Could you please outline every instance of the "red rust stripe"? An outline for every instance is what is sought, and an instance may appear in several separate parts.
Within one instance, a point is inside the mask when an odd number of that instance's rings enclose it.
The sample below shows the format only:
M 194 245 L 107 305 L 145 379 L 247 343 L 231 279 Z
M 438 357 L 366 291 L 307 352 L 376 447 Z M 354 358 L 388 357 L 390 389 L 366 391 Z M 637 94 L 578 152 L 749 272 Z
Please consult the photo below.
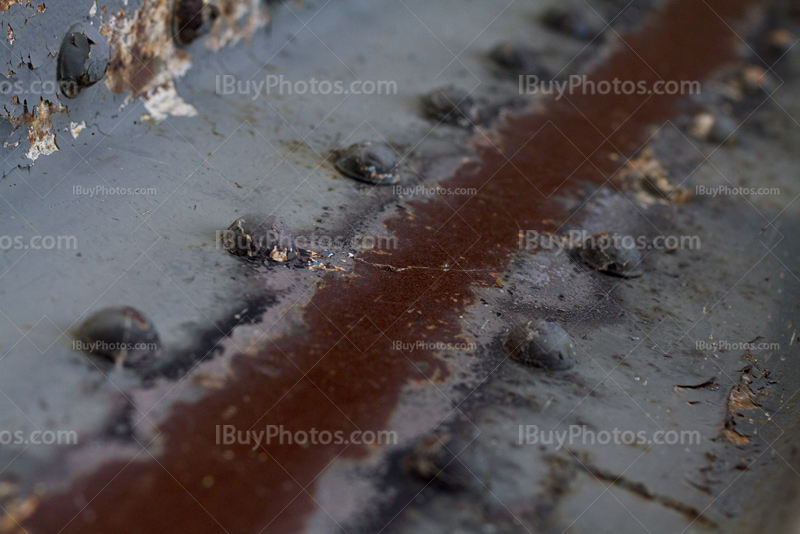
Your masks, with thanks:
M 315 504 L 302 487 L 314 492 L 314 479 L 341 452 L 346 458 L 365 454 L 365 449 L 341 446 L 267 446 L 265 451 L 249 452 L 246 447 L 233 448 L 234 458 L 215 442 L 215 424 L 229 424 L 247 430 L 260 418 L 256 431 L 269 424 L 282 425 L 288 430 L 375 431 L 384 427 L 398 401 L 402 386 L 420 377 L 403 354 L 391 348 L 391 340 L 412 344 L 420 340 L 457 343 L 461 331 L 458 318 L 474 300 L 472 286 L 495 282 L 488 273 L 503 271 L 517 248 L 517 228 L 541 229 L 544 219 L 564 220 L 565 214 L 558 203 L 541 196 L 574 188 L 580 181 L 601 183 L 617 169 L 608 154 L 632 155 L 648 137 L 647 127 L 673 117 L 680 96 L 577 95 L 549 104 L 545 112 L 513 118 L 497 135 L 503 154 L 481 147 L 479 164 L 467 164 L 443 184 L 447 188 L 477 188 L 477 195 L 410 203 L 411 212 L 384 221 L 397 238 L 400 246 L 389 255 L 365 254 L 361 258 L 370 263 L 431 267 L 391 272 L 357 262 L 354 276 L 327 276 L 302 314 L 307 331 L 276 341 L 279 350 L 269 348 L 279 362 L 284 353 L 294 360 L 282 365 L 283 376 L 274 379 L 259 370 L 258 358 L 242 357 L 235 361 L 236 374 L 226 387 L 195 404 L 177 407 L 163 426 L 164 450 L 157 462 L 112 463 L 74 482 L 69 492 L 48 496 L 22 524 L 32 534 L 84 534 L 177 532 L 208 533 L 299 532 Z M 747 0 L 674 0 L 639 33 L 625 36 L 616 53 L 589 77 L 594 81 L 619 79 L 652 84 L 659 80 L 701 80 L 732 57 L 736 37 L 725 23 L 746 15 Z M 414 351 L 414 360 L 429 363 L 428 373 L 443 377 L 446 369 L 431 353 Z

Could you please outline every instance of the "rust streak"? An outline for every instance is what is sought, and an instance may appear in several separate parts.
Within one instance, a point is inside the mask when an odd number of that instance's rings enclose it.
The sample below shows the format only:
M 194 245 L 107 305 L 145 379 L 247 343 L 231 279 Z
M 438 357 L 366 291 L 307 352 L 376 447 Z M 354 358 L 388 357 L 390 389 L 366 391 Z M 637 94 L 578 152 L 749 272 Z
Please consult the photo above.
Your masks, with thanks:
M 415 343 L 419 340 L 456 343 L 461 333 L 457 317 L 474 301 L 471 290 L 476 284 L 495 285 L 493 273 L 502 272 L 517 248 L 518 225 L 502 213 L 513 212 L 522 228 L 541 229 L 543 219 L 564 219 L 561 205 L 542 196 L 568 190 L 581 181 L 603 182 L 617 171 L 625 158 L 613 163 L 609 154 L 633 155 L 648 138 L 648 126 L 670 119 L 680 96 L 605 95 L 595 96 L 574 95 L 567 101 L 551 102 L 546 111 L 514 118 L 498 133 L 503 153 L 514 159 L 510 166 L 502 153 L 480 147 L 480 164 L 464 165 L 443 187 L 479 189 L 478 195 L 413 203 L 414 217 L 397 216 L 384 221 L 400 243 L 388 258 L 368 251 L 356 265 L 354 277 L 329 274 L 302 316 L 308 331 L 278 340 L 261 357 L 237 359 L 235 377 L 223 388 L 197 403 L 176 408 L 175 413 L 161 428 L 164 440 L 158 462 L 113 463 L 74 482 L 68 493 L 45 496 L 35 512 L 20 523 L 30 533 L 185 532 L 200 533 L 249 532 L 298 532 L 315 505 L 303 486 L 313 495 L 313 481 L 337 455 L 364 455 L 367 449 L 337 445 L 304 447 L 272 445 L 254 452 L 243 446 L 229 449 L 215 444 L 215 424 L 231 424 L 246 430 L 258 420 L 257 431 L 269 424 L 284 425 L 287 430 L 378 430 L 385 425 L 406 383 L 421 376 L 402 353 L 392 349 L 391 342 Z M 747 0 L 674 0 L 641 33 L 625 36 L 626 44 L 591 76 L 595 80 L 700 80 L 733 56 L 734 34 L 710 8 L 728 20 L 745 15 Z M 414 352 L 414 361 L 427 360 L 429 377 L 446 370 L 430 353 Z M 280 365 L 280 376 L 262 371 L 258 363 L 269 357 Z M 399 269 L 390 272 L 368 264 L 389 264 Z M 391 295 L 390 303 L 374 298 L 378 295 Z M 413 265 L 426 269 L 402 269 Z

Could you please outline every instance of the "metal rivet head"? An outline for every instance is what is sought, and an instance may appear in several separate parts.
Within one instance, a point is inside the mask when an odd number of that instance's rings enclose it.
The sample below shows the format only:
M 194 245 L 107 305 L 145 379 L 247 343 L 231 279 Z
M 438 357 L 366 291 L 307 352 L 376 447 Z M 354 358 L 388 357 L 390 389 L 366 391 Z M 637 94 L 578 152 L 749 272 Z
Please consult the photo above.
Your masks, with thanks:
M 577 251 L 580 259 L 586 264 L 596 270 L 611 275 L 627 278 L 634 278 L 642 276 L 643 272 L 641 255 L 632 236 L 627 236 L 600 232 L 587 239 Z
M 429 119 L 449 124 L 465 127 L 469 127 L 480 120 L 478 107 L 475 102 L 467 92 L 451 85 L 443 87 L 434 88 L 431 92 L 423 96 L 421 100 L 423 114 Z
M 398 157 L 396 153 L 391 147 L 380 143 L 363 142 L 352 145 L 337 155 L 336 166 L 337 170 L 346 176 L 356 180 L 374 185 L 387 185 L 396 184 L 400 178 Z
M 76 23 L 69 29 L 62 42 L 58 57 L 57 72 L 57 77 L 62 93 L 69 98 L 74 98 L 83 90 L 99 82 L 104 76 L 109 63 L 110 56 L 108 47 L 105 39 L 96 28 L 88 24 Z
M 223 243 L 227 251 L 237 256 L 255 260 L 269 260 L 276 263 L 284 263 L 297 257 L 297 250 L 293 234 L 287 225 L 277 217 L 254 213 L 250 213 L 240 217 L 231 224 L 224 234 Z
M 517 326 L 512 330 L 503 346 L 511 359 L 523 364 L 542 368 L 548 371 L 563 371 L 573 368 L 576 362 L 576 352 L 574 341 L 562 327 L 555 323 L 544 321 L 534 321 L 523 326 Z
M 76 340 L 80 343 L 79 347 L 82 351 L 107 358 L 121 366 L 136 368 L 146 365 L 159 356 L 162 350 L 159 336 L 153 324 L 144 314 L 132 307 L 120 307 L 103 309 L 89 316 L 78 328 L 75 333 Z

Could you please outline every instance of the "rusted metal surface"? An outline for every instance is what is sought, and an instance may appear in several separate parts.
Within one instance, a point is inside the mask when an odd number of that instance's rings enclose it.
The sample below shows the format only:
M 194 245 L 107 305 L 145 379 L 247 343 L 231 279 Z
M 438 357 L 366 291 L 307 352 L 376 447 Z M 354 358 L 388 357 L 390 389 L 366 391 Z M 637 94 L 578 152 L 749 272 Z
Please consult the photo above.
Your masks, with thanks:
M 80 239 L 79 251 L 0 253 L 0 442 L 8 429 L 75 429 L 80 445 L 39 448 L 14 443 L 0 448 L 0 530 L 29 532 L 174 529 L 331 532 L 579 532 L 784 531 L 795 521 L 796 451 L 796 337 L 798 248 L 786 237 L 797 235 L 796 183 L 798 56 L 772 68 L 744 48 L 783 53 L 790 19 L 744 16 L 725 20 L 733 28 L 688 26 L 692 43 L 715 43 L 707 57 L 666 32 L 679 26 L 677 10 L 706 23 L 703 7 L 677 2 L 637 32 L 645 5 L 593 2 L 551 32 L 541 23 L 548 6 L 537 0 L 500 5 L 455 0 L 388 2 L 337 0 L 281 5 L 272 30 L 215 51 L 208 38 L 183 46 L 193 65 L 165 91 L 138 100 L 98 83 L 63 103 L 68 112 L 51 115 L 57 151 L 22 170 L 16 167 L 30 144 L 21 124 L 6 150 L 0 214 L 4 233 L 70 231 Z M 514 75 L 520 70 L 584 73 L 592 63 L 595 77 L 700 76 L 735 58 L 689 99 L 656 97 L 638 109 L 646 97 L 521 97 Z M 25 76 L 53 77 L 48 51 L 77 18 L 96 25 L 105 13 L 135 15 L 143 2 L 53 5 L 24 24 L 20 4 L 2 19 L 15 38 L 5 59 Z M 71 344 L 92 312 L 132 305 L 151 319 L 163 343 L 155 362 L 121 366 Z M 702 248 L 642 248 L 642 277 L 622 279 L 591 269 L 606 265 L 579 253 L 527 248 L 529 231 L 574 247 L 565 234 L 702 237 Z M 400 95 L 341 98 L 219 93 L 214 74 L 257 79 L 267 72 L 300 81 L 310 73 L 344 79 L 399 79 Z M 285 262 L 251 263 L 226 251 L 220 232 L 249 212 L 279 215 L 297 238 L 298 258 Z M 556 323 L 568 331 L 578 358 L 573 368 L 549 371 L 506 357 L 509 334 L 534 318 Z M 366 445 L 219 444 L 221 424 L 262 434 L 268 423 L 299 431 L 396 431 L 399 443 Z M 689 447 L 523 441 L 523 426 L 554 429 L 688 431 L 703 438 Z M 397 174 L 358 164 L 349 179 L 335 160 L 342 149 L 368 141 L 400 153 Z M 419 103 L 440 82 L 472 88 L 473 75 L 481 80 L 458 120 L 434 128 L 447 101 Z M 782 196 L 716 199 L 695 190 L 697 185 L 780 186 Z M 781 350 L 731 351 L 701 348 L 697 341 L 778 340 Z M 75 187 L 96 185 L 158 189 L 148 197 L 80 196 Z M 575 38 L 594 8 L 617 21 L 593 44 Z M 393 240 L 399 249 L 364 244 L 364 233 Z M 198 115 L 170 116 L 178 97 Z M 363 185 L 377 177 L 401 180 L 396 188 Z M 769 95 L 778 74 L 786 87 Z M 18 117 L 24 99 L 6 106 Z M 619 125 L 621 137 L 603 138 Z
M 303 325 L 291 336 L 272 340 L 257 358 L 243 357 L 235 361 L 234 376 L 220 389 L 197 403 L 179 408 L 161 427 L 163 452 L 144 461 L 113 463 L 79 479 L 64 493 L 45 496 L 32 512 L 29 504 L 15 519 L 28 532 L 134 532 L 160 530 L 203 532 L 300 532 L 315 504 L 312 494 L 317 475 L 336 458 L 359 458 L 368 453 L 364 448 L 335 445 L 312 448 L 267 446 L 260 450 L 233 449 L 230 454 L 215 444 L 214 427 L 206 423 L 210 417 L 244 429 L 266 422 L 297 430 L 315 428 L 333 432 L 384 428 L 397 403 L 401 391 L 410 381 L 426 379 L 436 383 L 446 379 L 447 369 L 431 350 L 414 353 L 416 367 L 402 352 L 393 349 L 391 341 L 458 343 L 464 334 L 458 320 L 475 301 L 475 289 L 496 286 L 495 274 L 505 271 L 516 248 L 518 228 L 548 230 L 568 216 L 564 207 L 548 197 L 566 194 L 585 183 L 603 184 L 648 138 L 648 126 L 668 119 L 675 113 L 678 96 L 608 95 L 601 99 L 577 96 L 548 104 L 543 111 L 510 118 L 496 134 L 496 148 L 478 145 L 478 158 L 461 166 L 444 187 L 478 189 L 478 195 L 409 203 L 403 212 L 383 222 L 402 245 L 390 253 L 361 253 L 351 275 L 326 274 L 303 313 Z M 650 82 L 665 79 L 702 79 L 734 56 L 732 23 L 746 14 L 751 2 L 674 0 L 641 32 L 625 36 L 625 45 L 591 74 L 597 80 L 624 76 Z M 706 522 L 701 512 L 665 498 L 660 501 Z M 263 359 L 272 362 L 268 377 L 259 368 Z M 601 480 L 614 478 L 595 468 Z M 140 92 L 153 80 L 135 84 Z

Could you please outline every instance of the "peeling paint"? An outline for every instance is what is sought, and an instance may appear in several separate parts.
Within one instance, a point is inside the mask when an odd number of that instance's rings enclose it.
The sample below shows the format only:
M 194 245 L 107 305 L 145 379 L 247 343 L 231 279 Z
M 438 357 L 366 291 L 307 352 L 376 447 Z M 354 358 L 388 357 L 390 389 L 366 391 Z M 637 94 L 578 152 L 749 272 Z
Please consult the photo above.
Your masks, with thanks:
M 132 95 L 126 103 L 138 97 L 146 98 L 158 88 L 167 84 L 173 79 L 183 76 L 191 66 L 190 55 L 175 48 L 172 42 L 172 36 L 166 23 L 171 17 L 170 3 L 166 0 L 154 0 L 146 2 L 130 18 L 123 7 L 118 13 L 104 17 L 101 33 L 105 36 L 113 56 L 107 72 L 106 85 L 113 94 L 128 92 Z
M 7 38 L 9 44 L 13 46 L 14 43 L 16 39 L 14 33 L 12 26 L 8 23 Z
M 163 120 L 167 115 L 186 116 L 195 116 L 198 112 L 178 96 L 172 81 L 185 75 L 192 65 L 190 54 L 176 48 L 169 24 L 164 21 L 170 21 L 172 16 L 172 2 L 165 0 L 148 0 L 130 16 L 123 7 L 117 14 L 104 14 L 101 32 L 106 38 L 113 55 L 106 76 L 106 85 L 113 94 L 130 93 L 123 106 L 140 97 L 144 99 L 149 115 L 142 117 L 148 120 Z M 260 0 L 224 0 L 220 5 L 221 17 L 216 23 L 207 41 L 209 48 L 217 50 L 227 45 L 251 39 L 257 29 L 265 27 L 269 21 L 269 12 Z
M 85 121 L 82 121 L 78 123 L 71 121 L 69 130 L 75 140 L 76 140 L 82 131 L 82 130 L 86 128 L 86 124 Z
M 191 105 L 185 102 L 178 94 L 173 83 L 170 81 L 164 86 L 155 88 L 152 92 L 150 92 L 144 102 L 145 107 L 149 113 L 142 116 L 143 120 L 159 122 L 165 120 L 168 115 L 188 117 L 193 117 L 198 115 L 197 110 Z
M 52 113 L 61 113 L 67 109 L 56 99 L 55 104 L 41 98 L 33 112 L 29 112 L 26 100 L 22 114 L 18 117 L 14 117 L 6 110 L 5 118 L 10 121 L 15 130 L 24 125 L 27 129 L 27 137 L 31 147 L 26 153 L 27 158 L 34 161 L 43 155 L 49 155 L 59 150 L 53 129 L 51 117 Z
M 19 4 L 26 8 L 30 6 L 32 0 L 0 0 L 0 13 L 5 13 L 11 6 Z M 42 5 L 37 6 L 33 14 L 34 15 L 38 13 L 43 13 L 46 8 L 45 4 L 40 4 Z
M 28 139 L 32 146 L 25 155 L 34 162 L 40 155 L 48 155 L 59 150 L 57 146 L 52 124 L 51 115 L 52 111 L 59 112 L 63 109 L 60 104 L 54 105 L 44 99 L 40 99 L 39 105 L 37 106 L 35 116 L 31 114 L 31 120 L 28 124 Z
M 269 11 L 261 0 L 219 0 L 217 4 L 220 10 L 220 18 L 215 25 L 210 35 L 206 41 L 206 46 L 216 52 L 227 45 L 234 45 L 243 40 L 249 43 L 256 31 L 267 26 L 270 21 Z
M 0 12 L 4 12 L 10 8 L 13 5 L 20 3 L 20 0 L 0 0 Z M 31 0 L 26 0 L 25 3 L 26 8 L 29 4 Z

